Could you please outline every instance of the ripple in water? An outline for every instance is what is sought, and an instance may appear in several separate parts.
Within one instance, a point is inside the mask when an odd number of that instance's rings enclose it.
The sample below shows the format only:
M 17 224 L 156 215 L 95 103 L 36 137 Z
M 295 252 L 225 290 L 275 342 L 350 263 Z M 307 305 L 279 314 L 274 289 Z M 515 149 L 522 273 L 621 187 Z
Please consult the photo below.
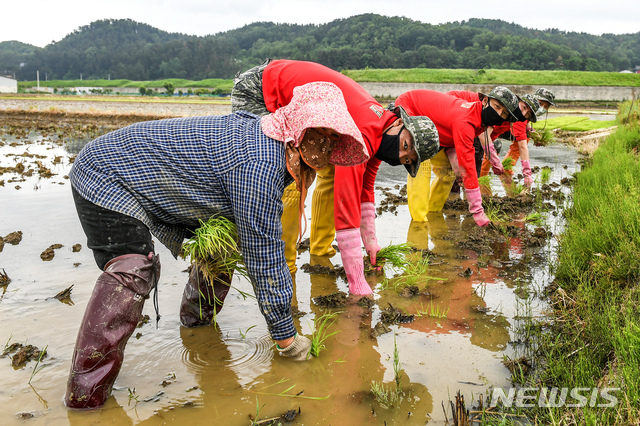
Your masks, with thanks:
M 231 355 L 227 365 L 230 368 L 237 374 L 239 383 L 244 386 L 250 383 L 262 374 L 270 370 L 271 366 L 271 361 L 274 355 L 273 342 L 269 336 L 266 334 L 252 338 L 225 338 L 224 341 Z

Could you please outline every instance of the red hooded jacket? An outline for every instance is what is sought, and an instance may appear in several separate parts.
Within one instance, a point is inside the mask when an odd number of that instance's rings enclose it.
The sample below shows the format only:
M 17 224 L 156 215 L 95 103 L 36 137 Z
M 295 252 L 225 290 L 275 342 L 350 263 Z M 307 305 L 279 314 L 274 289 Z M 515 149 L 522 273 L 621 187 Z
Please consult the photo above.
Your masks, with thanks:
M 335 230 L 360 228 L 362 202 L 375 202 L 374 185 L 378 169 L 381 161 L 374 157 L 380 145 L 383 133 L 397 118 L 395 114 L 385 109 L 355 81 L 344 75 L 327 67 L 313 62 L 286 60 L 276 60 L 269 63 L 263 72 L 263 94 L 267 109 L 272 112 L 290 102 L 295 87 L 311 82 L 324 81 L 334 83 L 342 90 L 348 110 L 362 134 L 370 156 L 369 161 L 358 166 L 346 167 L 336 166 L 334 186 L 334 208 Z

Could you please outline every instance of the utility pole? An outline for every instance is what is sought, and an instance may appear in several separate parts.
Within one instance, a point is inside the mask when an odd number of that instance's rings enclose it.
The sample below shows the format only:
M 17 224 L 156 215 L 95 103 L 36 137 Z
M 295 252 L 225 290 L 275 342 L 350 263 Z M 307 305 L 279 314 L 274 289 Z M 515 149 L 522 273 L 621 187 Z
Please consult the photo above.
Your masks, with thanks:
M 37 89 L 38 93 L 40 89 L 39 80 L 39 70 L 37 70 Z

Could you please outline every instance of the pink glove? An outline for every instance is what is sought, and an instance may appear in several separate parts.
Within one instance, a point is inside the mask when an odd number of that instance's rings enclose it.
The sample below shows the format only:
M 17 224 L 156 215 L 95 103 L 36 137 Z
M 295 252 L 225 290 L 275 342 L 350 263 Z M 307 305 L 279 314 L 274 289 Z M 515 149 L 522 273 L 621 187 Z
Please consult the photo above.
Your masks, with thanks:
M 360 232 L 364 246 L 370 258 L 372 265 L 376 265 L 376 258 L 377 252 L 381 249 L 378 243 L 375 230 L 375 208 L 374 203 L 369 202 L 361 203 L 361 225 Z
M 350 229 L 340 230 L 336 231 L 336 238 L 341 255 L 342 260 L 349 286 L 349 292 L 356 295 L 365 295 L 372 294 L 372 290 L 364 277 L 364 265 L 362 256 L 360 228 L 352 228 Z
M 477 225 L 482 227 L 487 225 L 491 222 L 484 213 L 481 196 L 480 187 L 473 189 L 465 189 L 467 200 L 469 204 L 469 210 L 473 215 L 473 217 Z
M 489 145 L 489 156 L 490 156 L 489 160 L 492 166 L 492 169 L 495 175 L 501 175 L 504 173 L 504 169 L 494 145 L 491 141 L 488 145 Z
M 521 161 L 522 167 L 522 172 L 524 176 L 524 181 L 525 185 L 531 185 L 534 181 L 532 177 L 532 174 L 529 160 L 523 160 Z

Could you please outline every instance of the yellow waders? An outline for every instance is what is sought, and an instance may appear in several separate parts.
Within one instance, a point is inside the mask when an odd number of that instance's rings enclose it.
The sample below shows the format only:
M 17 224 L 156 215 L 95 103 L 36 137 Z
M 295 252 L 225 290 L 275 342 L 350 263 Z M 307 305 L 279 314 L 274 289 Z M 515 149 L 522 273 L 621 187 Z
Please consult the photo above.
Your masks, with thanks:
M 452 185 L 456 178 L 444 149 L 441 149 L 431 160 L 431 168 L 435 176 L 435 178 L 430 188 L 429 203 L 429 212 L 438 212 L 442 210 L 447 199 L 451 191 Z
M 297 270 L 296 264 L 297 250 L 296 246 L 299 232 L 298 211 L 300 193 L 297 189 L 294 181 L 292 184 L 286 187 L 282 198 L 283 204 L 283 212 L 281 220 L 282 224 L 282 239 L 285 244 L 285 257 L 290 271 L 293 276 Z
M 429 159 L 421 163 L 421 164 L 416 177 L 414 179 L 408 174 L 407 187 L 407 197 L 409 210 L 413 221 L 419 222 L 423 222 L 427 221 L 427 216 L 429 204 L 431 169 L 431 163 Z
M 333 256 L 336 252 L 332 245 L 335 238 L 334 209 L 334 186 L 335 166 L 330 164 L 326 167 L 317 171 L 316 184 L 312 199 L 311 223 L 310 238 L 310 254 L 317 256 Z

